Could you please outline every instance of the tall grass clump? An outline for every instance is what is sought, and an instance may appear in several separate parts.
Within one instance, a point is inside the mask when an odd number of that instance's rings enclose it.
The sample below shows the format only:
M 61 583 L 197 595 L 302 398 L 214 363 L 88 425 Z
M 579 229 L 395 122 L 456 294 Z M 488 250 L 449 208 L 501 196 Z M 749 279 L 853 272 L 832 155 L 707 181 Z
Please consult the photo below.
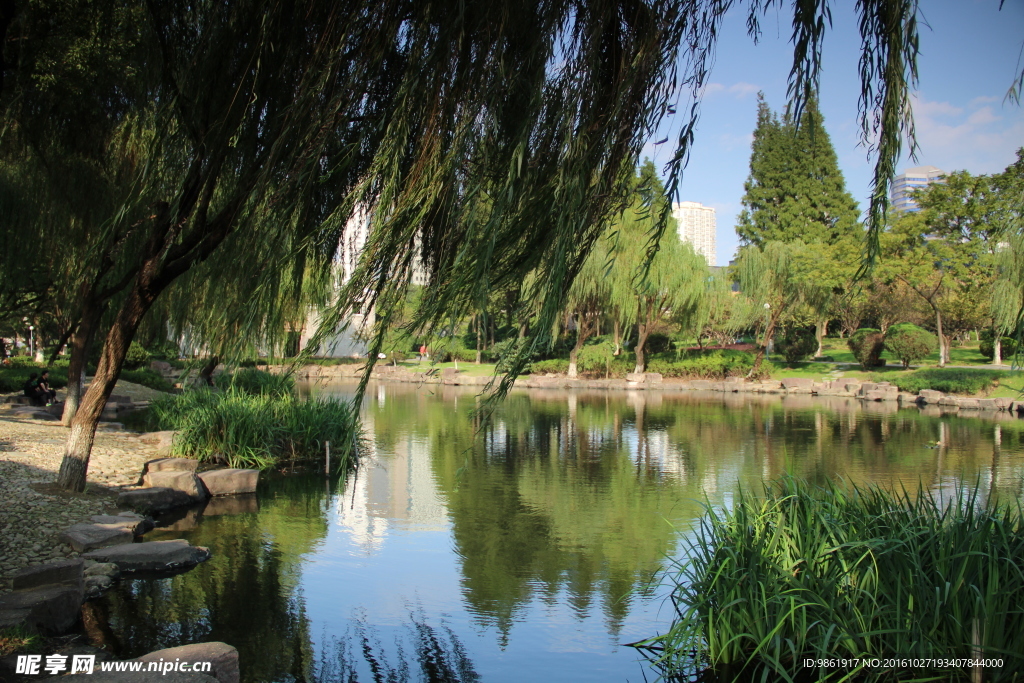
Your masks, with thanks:
M 291 461 L 310 460 L 323 463 L 326 442 L 331 442 L 332 469 L 344 469 L 351 464 L 358 430 L 356 409 L 346 401 L 330 398 L 302 400 L 293 394 L 265 393 L 253 394 L 231 385 L 226 391 L 199 388 L 152 403 L 148 418 L 153 429 L 177 430 L 172 449 L 174 455 L 206 461 L 221 461 L 232 467 L 265 469 Z
M 982 503 L 977 489 L 959 488 L 951 500 L 941 501 L 925 490 L 913 495 L 870 488 L 817 487 L 787 479 L 765 487 L 764 496 L 741 491 L 731 510 L 708 509 L 673 580 L 676 617 L 666 634 L 636 644 L 672 680 L 704 679 L 781 681 L 810 680 L 898 681 L 971 680 L 971 669 L 928 663 L 935 658 L 1002 658 L 1002 668 L 984 668 L 985 681 L 1017 681 L 1024 668 L 1024 528 L 1020 504 Z M 804 667 L 805 659 L 878 659 L 869 665 Z
M 286 396 L 293 395 L 295 388 L 295 384 L 293 376 L 289 374 L 274 374 L 254 368 L 242 368 L 230 373 L 222 373 L 214 378 L 215 385 L 222 390 L 234 389 L 242 393 L 253 395 Z
M 927 389 L 936 390 L 946 393 L 973 394 L 990 390 L 1002 379 L 1020 376 L 1016 373 L 1008 373 L 1000 370 L 964 368 L 925 368 L 908 374 L 887 379 L 897 385 L 900 390 L 914 393 Z

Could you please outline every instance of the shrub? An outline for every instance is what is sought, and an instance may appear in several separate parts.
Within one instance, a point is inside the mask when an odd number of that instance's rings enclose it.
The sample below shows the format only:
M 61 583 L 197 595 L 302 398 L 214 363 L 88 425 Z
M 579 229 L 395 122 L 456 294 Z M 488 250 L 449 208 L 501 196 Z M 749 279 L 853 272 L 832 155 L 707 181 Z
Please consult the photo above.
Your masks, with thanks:
M 860 328 L 848 339 L 848 346 L 864 370 L 884 365 L 884 361 L 880 357 L 884 349 L 884 336 L 879 330 L 872 328 Z
M 230 373 L 222 373 L 214 378 L 215 385 L 223 390 L 233 389 L 251 395 L 287 396 L 293 394 L 295 386 L 294 378 L 289 374 L 275 374 L 252 368 L 243 368 Z
M 124 368 L 131 370 L 135 370 L 147 364 L 150 359 L 150 354 L 143 346 L 136 341 L 132 341 L 125 357 L 124 364 Z
M 672 340 L 668 335 L 661 333 L 651 333 L 646 340 L 645 349 L 645 353 L 654 354 L 667 352 L 673 350 Z
M 741 491 L 729 507 L 707 509 L 678 566 L 672 598 L 677 612 L 668 633 L 637 644 L 658 665 L 665 680 L 825 680 L 803 662 L 817 658 L 873 659 L 899 652 L 908 658 L 881 672 L 851 668 L 843 680 L 947 680 L 951 673 L 938 662 L 921 664 L 912 658 L 972 656 L 972 646 L 983 633 L 978 657 L 1002 657 L 1004 668 L 991 679 L 1008 681 L 1024 668 L 1024 616 L 1019 597 L 1024 591 L 1024 521 L 1019 503 L 995 504 L 976 489 L 958 488 L 941 499 L 925 488 L 914 493 L 829 486 L 821 488 L 785 479 L 774 486 L 766 484 L 764 494 Z
M 325 442 L 332 443 L 332 458 L 346 465 L 351 462 L 349 447 L 355 442 L 357 431 L 357 410 L 349 403 L 339 399 L 301 400 L 292 395 L 249 394 L 233 388 L 223 392 L 200 388 L 153 402 L 150 408 L 151 422 L 156 428 L 178 430 L 172 448 L 175 455 L 206 461 L 222 458 L 231 467 L 267 469 L 285 460 L 323 460 Z
M 811 328 L 797 328 L 786 330 L 785 334 L 776 342 L 776 349 L 786 360 L 790 364 L 803 360 L 809 357 L 816 351 L 818 346 L 815 331 Z
M 981 355 L 990 360 L 994 360 L 994 333 L 990 328 L 981 332 L 980 336 L 981 340 L 979 347 L 979 351 Z M 1001 339 L 1001 357 L 1006 358 L 1013 356 L 1017 353 L 1018 347 L 1017 340 L 1011 337 L 1003 336 Z
M 667 377 L 713 379 L 746 374 L 753 367 L 754 355 L 746 352 L 726 349 L 700 351 L 690 350 L 681 353 L 678 359 L 661 357 L 652 359 L 647 366 L 647 371 L 661 374 Z
M 908 374 L 887 379 L 906 392 L 916 393 L 926 389 L 939 391 L 946 393 L 973 394 L 989 390 L 1000 380 L 1006 377 L 1017 377 L 1020 373 L 1008 373 L 998 370 L 954 368 L 925 368 Z
M 548 359 L 546 360 L 536 361 L 532 363 L 531 370 L 531 374 L 544 374 L 548 373 L 563 374 L 567 373 L 568 369 L 568 359 Z
M 173 388 L 173 384 L 162 376 L 159 372 L 146 368 L 135 370 L 122 370 L 118 379 L 144 386 L 159 391 L 171 392 Z
M 937 339 L 935 335 L 911 323 L 901 323 L 890 326 L 885 334 L 885 349 L 891 353 L 903 363 L 904 368 L 908 368 L 911 362 L 925 358 L 937 348 Z

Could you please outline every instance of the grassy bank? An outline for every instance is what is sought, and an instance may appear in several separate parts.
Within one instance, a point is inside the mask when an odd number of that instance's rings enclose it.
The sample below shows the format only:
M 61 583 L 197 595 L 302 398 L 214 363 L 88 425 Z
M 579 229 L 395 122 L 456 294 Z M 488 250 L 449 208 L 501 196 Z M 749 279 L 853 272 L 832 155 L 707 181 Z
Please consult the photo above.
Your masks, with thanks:
M 832 485 L 822 489 L 788 479 L 766 488 L 763 496 L 741 491 L 730 511 L 708 511 L 689 549 L 688 558 L 673 578 L 676 618 L 667 633 L 639 645 L 672 681 L 703 671 L 725 676 L 720 680 L 862 680 L 869 681 L 970 680 L 964 668 L 904 665 L 803 668 L 804 658 L 970 658 L 973 653 L 1004 660 L 1003 669 L 985 668 L 986 681 L 1009 681 L 1024 668 L 1024 525 L 1020 504 L 996 505 L 981 503 L 977 491 L 961 490 L 945 505 L 924 492 L 915 496 L 878 490 L 846 490 Z
M 308 460 L 323 462 L 326 442 L 331 443 L 332 469 L 345 469 L 349 464 L 357 432 L 357 411 L 347 402 L 331 398 L 300 400 L 294 393 L 294 382 L 290 376 L 278 376 L 256 370 L 245 370 L 218 378 L 221 389 L 197 388 L 153 402 L 138 426 L 153 430 L 178 430 L 173 443 L 173 455 L 207 461 L 223 462 L 232 467 L 265 469 L 291 462 Z

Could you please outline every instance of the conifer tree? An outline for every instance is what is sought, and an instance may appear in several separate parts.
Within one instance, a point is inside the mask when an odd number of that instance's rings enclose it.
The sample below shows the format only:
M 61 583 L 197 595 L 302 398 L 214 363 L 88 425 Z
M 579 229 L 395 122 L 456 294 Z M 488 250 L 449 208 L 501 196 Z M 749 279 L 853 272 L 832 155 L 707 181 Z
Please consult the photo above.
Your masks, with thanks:
M 737 231 L 743 243 L 761 246 L 770 241 L 834 244 L 847 239 L 861 237 L 856 202 L 848 192 L 815 98 L 809 99 L 798 124 L 788 113 L 780 119 L 769 107 L 763 96 L 759 93 L 757 125 L 754 133 L 749 176 L 744 186 L 743 210 L 738 219 Z

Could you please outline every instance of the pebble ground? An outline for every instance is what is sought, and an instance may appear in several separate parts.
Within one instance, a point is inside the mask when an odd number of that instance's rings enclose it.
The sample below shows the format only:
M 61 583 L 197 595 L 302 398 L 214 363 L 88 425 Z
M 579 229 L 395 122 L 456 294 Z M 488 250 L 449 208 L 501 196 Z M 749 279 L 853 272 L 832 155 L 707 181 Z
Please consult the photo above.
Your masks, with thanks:
M 133 433 L 101 429 L 97 431 L 88 471 L 86 491 L 80 495 L 58 491 L 54 485 L 63 455 L 67 431 L 60 423 L 12 418 L 0 415 L 0 593 L 10 590 L 9 576 L 23 567 L 78 555 L 70 546 L 60 541 L 59 534 L 74 523 L 89 521 L 91 515 L 116 510 L 114 503 L 119 488 L 136 484 L 144 462 L 154 457 L 154 447 L 144 443 Z

